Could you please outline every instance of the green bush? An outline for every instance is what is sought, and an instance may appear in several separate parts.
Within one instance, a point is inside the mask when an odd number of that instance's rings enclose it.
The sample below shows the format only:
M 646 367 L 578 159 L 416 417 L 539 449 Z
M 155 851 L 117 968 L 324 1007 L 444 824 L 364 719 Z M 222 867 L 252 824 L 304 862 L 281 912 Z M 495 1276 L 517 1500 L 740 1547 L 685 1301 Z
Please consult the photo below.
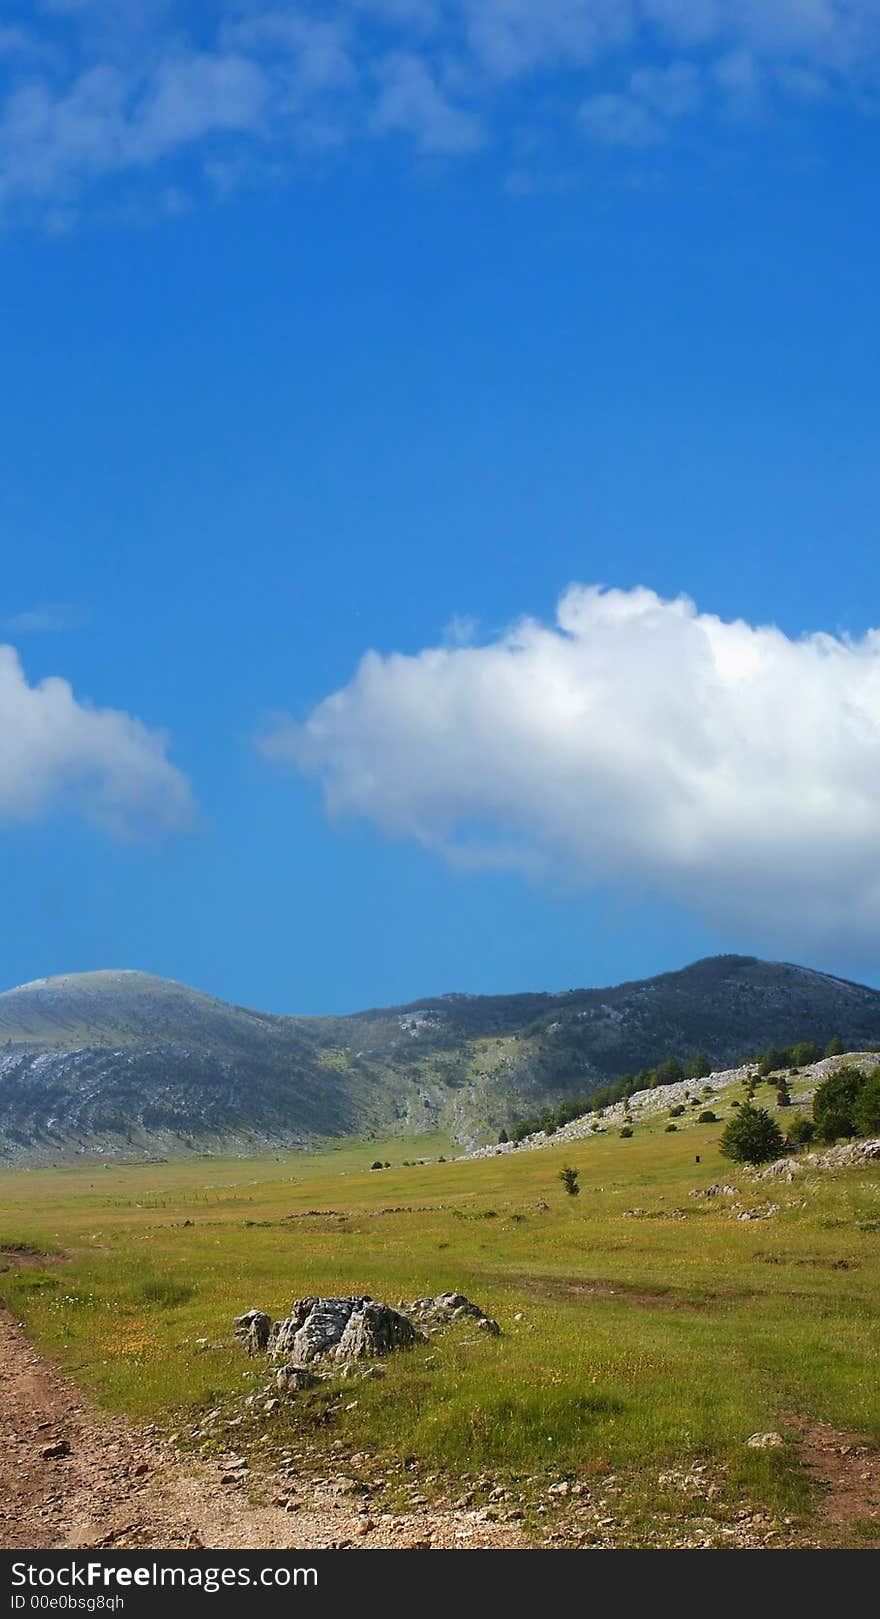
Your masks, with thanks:
M 630 1125 L 624 1125 L 619 1132 L 621 1138 L 627 1139 L 632 1137 L 634 1133 L 633 1127 Z
M 665 1128 L 667 1133 L 673 1132 L 677 1132 L 678 1126 L 674 1123 L 668 1123 Z
M 681 1117 L 685 1112 L 685 1108 L 683 1104 L 679 1104 L 669 1108 L 669 1114 L 670 1118 L 674 1118 Z
M 579 1179 L 579 1170 L 566 1166 L 559 1171 L 559 1179 L 564 1186 L 566 1191 L 569 1196 L 576 1196 L 580 1194 Z
M 876 1068 L 866 1079 L 854 1104 L 853 1115 L 857 1133 L 866 1136 L 880 1133 L 880 1068 Z
M 787 1132 L 791 1140 L 798 1146 L 802 1146 L 812 1142 L 815 1136 L 815 1124 L 812 1119 L 803 1115 L 798 1115 L 789 1123 Z
M 703 1124 L 709 1124 L 718 1122 L 717 1116 L 712 1110 L 706 1109 L 699 1114 L 697 1122 Z
M 782 1134 L 776 1122 L 766 1110 L 746 1103 L 726 1126 L 721 1139 L 720 1148 L 723 1155 L 737 1162 L 759 1164 L 778 1157 L 782 1150 Z

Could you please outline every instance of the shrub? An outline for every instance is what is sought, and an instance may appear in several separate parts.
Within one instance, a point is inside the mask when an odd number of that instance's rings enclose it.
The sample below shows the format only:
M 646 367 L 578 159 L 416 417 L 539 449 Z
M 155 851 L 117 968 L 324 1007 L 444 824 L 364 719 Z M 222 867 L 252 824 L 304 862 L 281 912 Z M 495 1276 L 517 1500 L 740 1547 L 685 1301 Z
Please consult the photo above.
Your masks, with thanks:
M 670 1118 L 675 1118 L 680 1117 L 685 1113 L 685 1108 L 683 1104 L 677 1104 L 669 1109 L 669 1114 Z
M 709 1124 L 718 1122 L 717 1116 L 712 1110 L 706 1109 L 699 1114 L 697 1122 L 701 1124 Z
M 576 1196 L 580 1194 L 579 1179 L 579 1170 L 566 1166 L 559 1171 L 559 1178 L 569 1196 Z
M 619 1132 L 621 1138 L 627 1139 L 632 1137 L 634 1133 L 633 1127 L 630 1125 L 625 1125 Z
M 880 1133 L 880 1067 L 877 1067 L 866 1079 L 854 1104 L 853 1116 L 858 1135 L 869 1135 Z
M 787 1132 L 792 1142 L 799 1146 L 805 1145 L 813 1141 L 815 1134 L 815 1124 L 812 1119 L 803 1115 L 798 1115 L 789 1123 Z
M 777 1085 L 776 1092 L 776 1099 L 778 1107 L 786 1107 L 791 1105 L 792 1099 L 787 1083 L 784 1079 Z
M 677 1132 L 678 1126 L 674 1123 L 668 1123 L 665 1128 L 667 1133 L 673 1132 Z
M 383 1169 L 383 1164 L 381 1160 L 376 1160 L 371 1164 L 370 1169 L 374 1171 Z
M 835 1034 L 829 1040 L 825 1050 L 825 1056 L 828 1057 L 842 1055 L 845 1049 L 843 1042 L 840 1036 Z
M 721 1139 L 720 1148 L 723 1155 L 737 1162 L 759 1164 L 779 1156 L 782 1149 L 782 1134 L 776 1122 L 766 1110 L 746 1103 L 726 1126 Z

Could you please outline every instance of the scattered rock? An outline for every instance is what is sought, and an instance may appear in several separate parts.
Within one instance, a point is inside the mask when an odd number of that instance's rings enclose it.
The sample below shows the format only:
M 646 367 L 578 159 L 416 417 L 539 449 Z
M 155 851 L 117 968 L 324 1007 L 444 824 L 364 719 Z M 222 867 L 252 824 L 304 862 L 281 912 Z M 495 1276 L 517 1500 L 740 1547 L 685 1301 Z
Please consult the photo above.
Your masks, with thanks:
M 275 1377 L 275 1386 L 281 1392 L 291 1394 L 313 1387 L 318 1381 L 314 1373 L 307 1368 L 299 1367 L 292 1365 L 285 1365 L 277 1370 Z
M 745 1442 L 747 1447 L 757 1449 L 777 1448 L 784 1446 L 785 1441 L 777 1431 L 751 1434 Z
M 46 1460 L 52 1460 L 64 1458 L 71 1454 L 71 1446 L 67 1440 L 62 1439 L 54 1443 L 45 1446 L 40 1450 L 41 1459 Z
M 249 1356 L 267 1348 L 272 1328 L 271 1316 L 260 1310 L 253 1308 L 233 1320 L 234 1333 L 246 1346 Z
M 468 1318 L 475 1320 L 478 1327 L 493 1335 L 499 1335 L 501 1330 L 497 1322 L 487 1316 L 483 1310 L 463 1295 L 451 1291 L 432 1297 L 418 1298 L 406 1307 L 407 1314 L 429 1328 L 443 1327 Z

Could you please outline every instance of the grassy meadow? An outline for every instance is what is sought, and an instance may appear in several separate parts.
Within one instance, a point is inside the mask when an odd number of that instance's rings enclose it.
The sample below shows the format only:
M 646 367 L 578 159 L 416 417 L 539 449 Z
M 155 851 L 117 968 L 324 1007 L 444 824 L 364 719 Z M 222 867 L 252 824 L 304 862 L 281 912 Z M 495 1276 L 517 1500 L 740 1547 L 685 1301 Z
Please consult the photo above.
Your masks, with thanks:
M 777 1430 L 789 1438 L 804 1417 L 880 1439 L 880 1384 L 877 1329 L 880 1292 L 880 1185 L 874 1169 L 848 1169 L 761 1184 L 719 1156 L 718 1142 L 731 1098 L 713 1098 L 721 1122 L 702 1126 L 689 1117 L 671 1134 L 665 1113 L 638 1123 L 630 1140 L 611 1130 L 586 1141 L 468 1162 L 436 1162 L 450 1146 L 441 1139 L 338 1144 L 313 1155 L 8 1172 L 0 1176 L 0 1246 L 10 1253 L 0 1292 L 36 1341 L 110 1408 L 183 1432 L 210 1408 L 232 1408 L 254 1385 L 256 1366 L 230 1338 L 232 1317 L 254 1304 L 280 1317 L 296 1295 L 367 1292 L 391 1302 L 448 1289 L 463 1291 L 500 1321 L 502 1337 L 461 1329 L 386 1361 L 384 1378 L 356 1384 L 356 1400 L 327 1384 L 292 1401 L 272 1432 L 321 1452 L 364 1451 L 393 1460 L 414 1457 L 427 1478 L 613 1475 L 629 1503 L 633 1540 L 640 1516 L 662 1514 L 669 1473 L 702 1464 L 714 1480 L 712 1513 L 762 1506 L 808 1525 L 815 1503 L 792 1447 L 753 1452 L 743 1442 L 755 1431 Z M 772 1219 L 734 1219 L 727 1199 L 690 1198 L 689 1192 L 719 1179 L 737 1185 L 745 1208 L 780 1204 Z M 569 1198 L 557 1177 L 563 1163 L 579 1168 L 582 1193 Z M 404 1168 L 402 1158 L 430 1156 L 435 1161 Z M 375 1157 L 392 1161 L 381 1173 L 368 1168 Z

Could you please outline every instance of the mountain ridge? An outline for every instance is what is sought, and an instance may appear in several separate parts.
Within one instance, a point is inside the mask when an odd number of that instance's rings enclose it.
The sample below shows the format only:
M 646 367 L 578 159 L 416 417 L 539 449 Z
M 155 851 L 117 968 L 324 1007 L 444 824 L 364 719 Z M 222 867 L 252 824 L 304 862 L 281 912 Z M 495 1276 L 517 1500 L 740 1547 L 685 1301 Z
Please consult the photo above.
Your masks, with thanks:
M 455 992 L 339 1016 L 282 1015 L 234 1005 L 182 984 L 133 969 L 110 969 L 38 979 L 0 993 L 0 1156 L 15 1160 L 88 1154 L 142 1156 L 156 1151 L 249 1150 L 269 1145 L 300 1146 L 327 1135 L 415 1134 L 435 1128 L 470 1146 L 546 1102 L 590 1092 L 623 1072 L 636 1072 L 673 1055 L 685 1062 L 700 1051 L 721 1068 L 769 1044 L 840 1037 L 857 1048 L 880 1041 L 880 990 L 795 964 L 730 954 L 705 958 L 651 978 L 607 986 L 492 996 Z

